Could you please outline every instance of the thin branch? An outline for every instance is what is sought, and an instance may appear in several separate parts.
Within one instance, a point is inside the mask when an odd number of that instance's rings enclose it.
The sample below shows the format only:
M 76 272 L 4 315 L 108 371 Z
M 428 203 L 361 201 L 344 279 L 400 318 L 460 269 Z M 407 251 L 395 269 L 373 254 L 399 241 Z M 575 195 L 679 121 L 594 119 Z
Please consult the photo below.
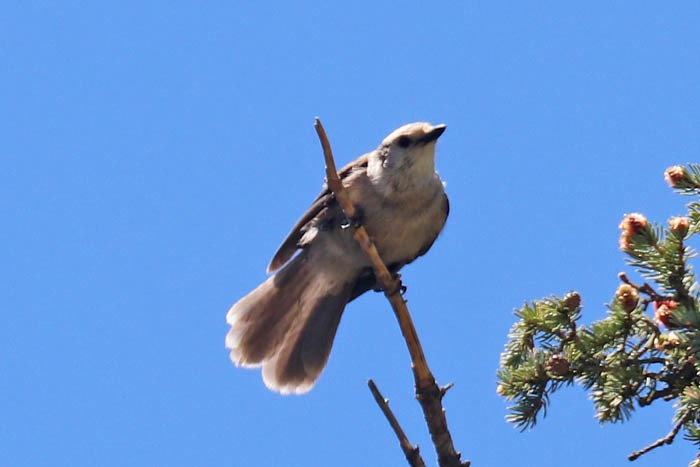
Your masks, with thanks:
M 416 387 L 416 395 L 423 410 L 425 419 L 434 445 L 438 455 L 438 462 L 441 467 L 462 467 L 470 465 L 468 461 L 463 463 L 460 459 L 461 455 L 456 451 L 448 428 L 444 409 L 441 403 L 441 392 L 428 365 L 405 301 L 401 293 L 402 286 L 400 281 L 393 277 L 379 255 L 364 226 L 354 225 L 353 237 L 372 263 L 375 275 L 392 307 L 397 318 L 411 357 Z M 347 218 L 354 220 L 357 216 L 357 211 L 338 175 L 329 141 L 320 120 L 316 117 L 314 125 L 323 149 L 326 166 L 327 183 Z
M 652 350 L 658 338 L 661 333 L 658 327 L 646 316 L 642 316 L 639 321 L 646 324 L 653 336 L 645 341 L 642 339 L 633 347 L 629 353 L 629 360 L 638 360 L 643 355 Z
M 636 363 L 639 364 L 653 365 L 651 364 L 665 364 L 666 362 L 667 361 L 663 358 L 657 357 L 651 357 L 647 358 L 641 358 L 633 361 Z
M 647 446 L 640 450 L 631 453 L 628 457 L 629 461 L 633 461 L 652 450 L 657 448 L 666 444 L 671 445 L 682 427 L 692 416 L 692 412 L 687 412 L 676 424 L 670 432 L 664 437 Z
M 657 390 L 655 389 L 651 391 L 646 395 L 638 399 L 638 403 L 640 407 L 644 407 L 650 405 L 655 401 L 659 399 L 667 399 L 668 397 L 673 395 L 674 391 L 672 387 L 669 386 L 662 389 Z
M 409 463 L 413 467 L 425 467 L 425 464 L 419 452 L 419 448 L 411 444 L 401 426 L 388 405 L 388 400 L 383 397 L 373 380 L 369 379 L 368 385 L 376 401 L 399 440 L 402 449 Z
M 659 301 L 664 300 L 670 298 L 670 297 L 665 296 L 658 294 L 650 284 L 646 283 L 640 286 L 632 282 L 624 272 L 620 272 L 618 275 L 619 279 L 624 283 L 629 285 L 634 288 L 638 291 L 645 294 L 650 297 L 654 301 Z
M 354 238 L 371 261 L 375 274 L 392 306 L 395 312 L 407 343 L 413 364 L 413 369 L 420 387 L 425 387 L 434 384 L 434 379 L 428 367 L 427 362 L 404 300 L 400 293 L 401 283 L 392 276 L 379 254 L 363 225 L 355 225 Z M 357 211 L 339 177 L 337 171 L 329 141 L 320 120 L 316 118 L 315 127 L 323 148 L 326 166 L 326 176 L 329 189 L 333 192 L 345 215 L 349 220 L 357 217 Z

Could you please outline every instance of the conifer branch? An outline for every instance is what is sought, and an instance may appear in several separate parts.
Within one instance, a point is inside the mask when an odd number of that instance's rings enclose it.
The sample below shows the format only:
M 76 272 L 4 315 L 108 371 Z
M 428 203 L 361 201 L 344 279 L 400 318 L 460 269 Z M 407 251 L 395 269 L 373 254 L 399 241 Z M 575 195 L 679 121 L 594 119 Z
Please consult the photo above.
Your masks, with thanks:
M 621 223 L 620 249 L 627 255 L 627 262 L 636 269 L 645 280 L 641 285 L 632 281 L 625 272 L 618 274 L 620 283 L 607 310 L 607 316 L 586 326 L 577 325 L 581 312 L 579 294 L 571 293 L 562 298 L 552 297 L 528 303 L 515 313 L 519 319 L 512 327 L 501 361 L 497 392 L 513 403 L 507 419 L 522 429 L 534 426 L 540 414 L 545 414 L 552 395 L 563 386 L 578 383 L 588 390 L 596 408 L 596 417 L 602 422 L 616 422 L 628 419 L 636 409 L 648 406 L 658 400 L 675 401 L 677 421 L 669 434 L 646 447 L 629 455 L 630 461 L 660 446 L 671 444 L 681 429 L 690 442 L 700 445 L 700 287 L 689 261 L 696 254 L 688 245 L 688 240 L 700 232 L 700 200 L 687 204 L 688 215 L 669 218 L 667 226 L 653 225 L 640 213 L 626 214 Z M 700 165 L 690 165 L 688 169 L 677 165 L 666 170 L 665 177 L 672 188 L 684 195 L 700 196 Z M 700 454 L 690 465 L 700 467 Z

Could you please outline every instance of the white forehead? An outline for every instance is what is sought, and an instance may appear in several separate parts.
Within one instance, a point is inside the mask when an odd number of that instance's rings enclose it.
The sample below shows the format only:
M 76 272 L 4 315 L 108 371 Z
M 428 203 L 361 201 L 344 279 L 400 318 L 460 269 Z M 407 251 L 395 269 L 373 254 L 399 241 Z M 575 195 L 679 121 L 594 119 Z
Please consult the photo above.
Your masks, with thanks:
M 404 125 L 390 133 L 382 142 L 382 144 L 389 144 L 393 141 L 399 137 L 404 135 L 414 137 L 418 137 L 423 136 L 435 127 L 427 122 L 415 122 Z

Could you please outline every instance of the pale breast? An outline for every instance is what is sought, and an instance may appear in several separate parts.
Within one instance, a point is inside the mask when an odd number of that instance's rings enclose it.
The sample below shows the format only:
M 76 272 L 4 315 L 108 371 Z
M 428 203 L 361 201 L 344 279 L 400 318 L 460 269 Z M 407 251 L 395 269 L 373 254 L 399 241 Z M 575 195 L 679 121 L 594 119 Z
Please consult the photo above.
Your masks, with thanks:
M 387 205 L 380 211 L 382 215 L 377 218 L 367 219 L 367 227 L 384 261 L 388 264 L 409 262 L 425 252 L 434 241 L 444 226 L 447 215 L 447 205 L 442 185 L 437 189 L 433 189 L 425 193 L 420 197 L 400 203 Z
M 403 264 L 413 261 L 416 257 L 425 253 L 437 237 L 445 224 L 448 208 L 442 183 L 436 175 L 434 180 L 409 193 L 395 194 L 389 198 L 377 190 L 367 177 L 360 175 L 351 178 L 346 186 L 352 202 L 361 210 L 363 216 L 362 221 L 385 263 L 389 265 L 399 263 Z M 371 264 L 352 237 L 352 229 L 347 229 L 334 224 L 334 228 L 327 230 L 314 229 L 305 235 L 305 241 L 316 246 L 312 254 L 320 254 L 336 268 L 344 268 L 351 270 L 365 268 Z M 337 206 L 339 218 L 343 216 Z

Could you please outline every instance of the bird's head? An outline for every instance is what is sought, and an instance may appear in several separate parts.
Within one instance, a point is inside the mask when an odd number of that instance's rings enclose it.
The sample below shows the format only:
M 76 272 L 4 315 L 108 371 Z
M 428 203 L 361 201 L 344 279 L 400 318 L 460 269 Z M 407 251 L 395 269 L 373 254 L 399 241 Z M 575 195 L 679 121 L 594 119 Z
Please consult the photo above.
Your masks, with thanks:
M 424 122 L 418 122 L 405 125 L 395 130 L 384 139 L 375 152 L 369 163 L 368 174 L 374 180 L 381 180 L 383 184 L 393 188 L 397 191 L 408 189 L 415 185 L 419 185 L 435 178 L 435 144 L 446 128 L 445 124 L 434 125 Z

